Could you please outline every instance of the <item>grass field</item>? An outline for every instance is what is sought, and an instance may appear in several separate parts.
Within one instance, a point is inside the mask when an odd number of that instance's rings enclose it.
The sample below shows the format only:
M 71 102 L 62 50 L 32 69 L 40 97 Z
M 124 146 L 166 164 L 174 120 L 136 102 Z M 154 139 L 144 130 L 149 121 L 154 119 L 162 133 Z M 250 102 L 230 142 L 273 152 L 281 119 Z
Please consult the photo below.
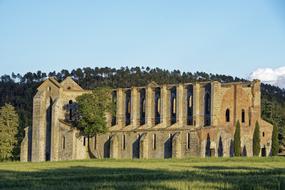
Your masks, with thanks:
M 177 189 L 272 189 L 285 189 L 285 158 L 226 158 L 222 159 L 216 158 L 207 159 L 197 158 L 192 158 L 181 160 L 94 160 L 74 161 L 56 162 L 34 163 L 26 163 L 12 162 L 0 163 L 0 189 L 77 189 L 143 189 L 164 189 L 168 190 Z

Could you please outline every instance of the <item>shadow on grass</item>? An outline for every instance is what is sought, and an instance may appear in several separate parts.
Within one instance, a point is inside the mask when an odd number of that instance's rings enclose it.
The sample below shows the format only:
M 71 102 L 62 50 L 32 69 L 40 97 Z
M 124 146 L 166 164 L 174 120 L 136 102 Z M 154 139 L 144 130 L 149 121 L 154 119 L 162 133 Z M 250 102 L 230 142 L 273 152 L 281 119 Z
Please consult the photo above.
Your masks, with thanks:
M 34 172 L 27 172 L 7 171 L 0 170 L 0 189 L 113 189 L 117 190 L 122 189 L 164 189 L 168 190 L 181 189 L 285 189 L 285 168 L 273 169 L 269 169 L 245 167 L 210 166 L 206 167 L 192 166 L 193 170 L 185 171 L 154 170 L 150 169 L 132 168 L 112 168 L 90 167 L 78 166 L 76 167 L 42 170 Z

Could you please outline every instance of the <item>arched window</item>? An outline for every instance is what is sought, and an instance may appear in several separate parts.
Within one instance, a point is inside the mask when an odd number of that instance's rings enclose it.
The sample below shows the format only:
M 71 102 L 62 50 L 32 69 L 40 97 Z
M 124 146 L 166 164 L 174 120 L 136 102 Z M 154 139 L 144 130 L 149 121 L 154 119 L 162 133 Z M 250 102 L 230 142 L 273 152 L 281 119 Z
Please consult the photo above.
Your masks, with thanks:
M 69 120 L 72 120 L 73 116 L 73 101 L 71 100 L 69 100 Z
M 94 139 L 94 150 L 98 149 L 97 148 L 97 136 L 95 134 Z
M 126 148 L 126 136 L 124 134 L 122 137 L 122 149 L 125 150 Z
M 153 150 L 156 150 L 156 134 L 153 134 Z
M 187 149 L 190 149 L 190 133 L 187 133 L 187 138 L 186 136 L 187 140 L 186 138 L 187 145 Z
M 65 136 L 63 136 L 62 139 L 62 149 L 65 149 Z
M 242 123 L 245 123 L 245 111 L 246 110 L 242 109 Z
M 226 122 L 230 122 L 230 110 L 228 108 L 226 111 Z

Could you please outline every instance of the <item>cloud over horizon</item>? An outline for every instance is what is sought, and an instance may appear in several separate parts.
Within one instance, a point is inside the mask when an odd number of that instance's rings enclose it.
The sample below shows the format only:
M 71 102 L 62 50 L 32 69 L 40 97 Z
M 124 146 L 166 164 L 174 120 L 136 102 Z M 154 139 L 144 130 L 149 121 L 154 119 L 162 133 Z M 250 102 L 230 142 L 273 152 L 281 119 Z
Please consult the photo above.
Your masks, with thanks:
M 249 77 L 250 80 L 257 79 L 261 80 L 264 83 L 274 85 L 279 87 L 285 89 L 285 66 L 280 67 L 275 69 L 269 68 L 259 68 L 251 73 Z

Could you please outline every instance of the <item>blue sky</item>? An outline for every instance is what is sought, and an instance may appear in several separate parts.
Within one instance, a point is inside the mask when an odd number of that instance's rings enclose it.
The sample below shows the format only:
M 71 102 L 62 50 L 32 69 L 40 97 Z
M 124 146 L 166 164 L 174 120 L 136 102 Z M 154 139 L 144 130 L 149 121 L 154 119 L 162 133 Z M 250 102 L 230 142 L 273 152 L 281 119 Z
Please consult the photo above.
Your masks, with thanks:
M 148 0 L 139 1 L 133 0 L 126 1 L 120 0 L 84 1 L 60 0 L 40 1 L 0 0 L 0 74 L 22 73 L 40 70 L 47 72 L 54 70 L 69 69 L 69 70 L 80 67 L 100 67 L 143 66 L 158 67 L 172 70 L 177 69 L 194 72 L 199 71 L 226 74 L 242 77 L 248 77 L 251 72 L 261 68 L 270 68 L 275 69 L 285 66 L 285 4 L 280 0 L 208 0 L 186 1 Z

